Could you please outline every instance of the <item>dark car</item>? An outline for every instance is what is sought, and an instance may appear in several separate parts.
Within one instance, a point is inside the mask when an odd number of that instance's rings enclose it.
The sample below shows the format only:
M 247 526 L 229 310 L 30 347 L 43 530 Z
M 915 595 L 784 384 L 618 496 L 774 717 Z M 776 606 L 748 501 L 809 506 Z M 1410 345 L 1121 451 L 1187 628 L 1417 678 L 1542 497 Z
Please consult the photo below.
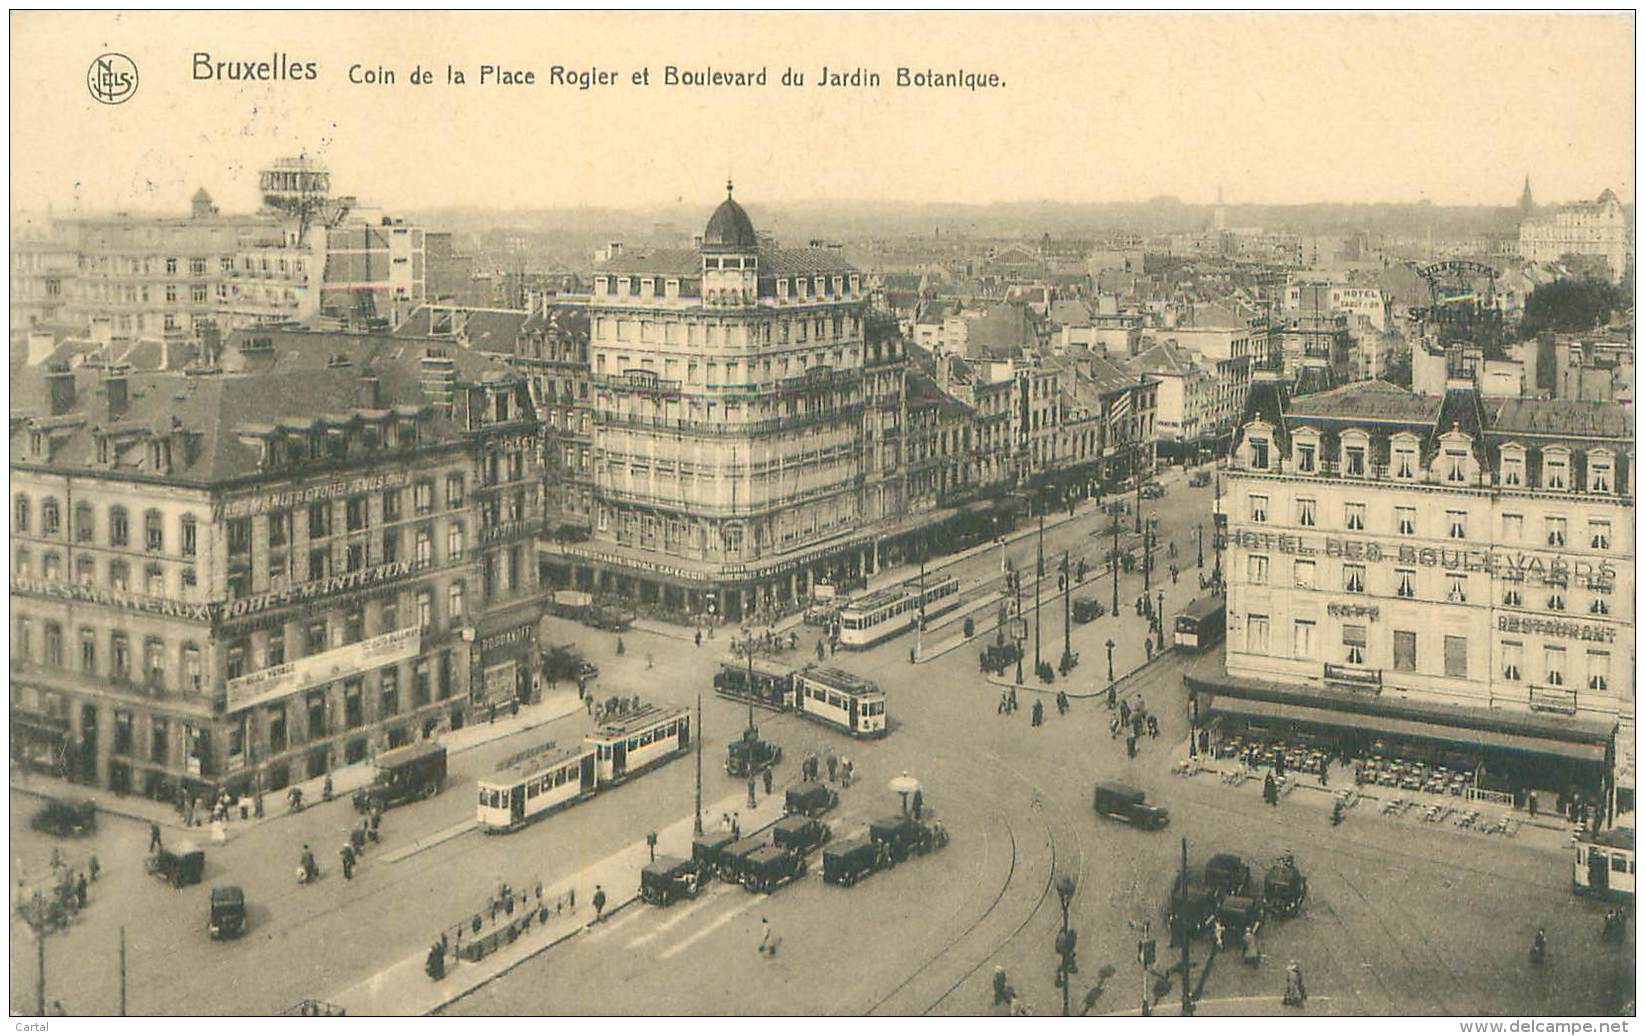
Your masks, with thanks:
M 883 849 L 867 835 L 859 835 L 830 846 L 823 853 L 823 880 L 828 883 L 844 886 L 851 886 L 877 869 Z
M 1209 485 L 1212 480 L 1212 476 L 1210 472 L 1205 470 L 1200 470 L 1194 472 L 1190 477 L 1188 483 L 1191 487 L 1203 487 Z
M 838 793 L 824 784 L 808 782 L 792 786 L 786 790 L 784 809 L 785 814 L 797 814 L 814 817 L 824 814 L 838 802 Z
M 431 741 L 423 741 L 382 753 L 375 761 L 375 774 L 371 785 L 355 794 L 352 801 L 357 812 L 368 812 L 374 804 L 386 808 L 414 800 L 431 798 L 441 790 L 447 775 L 447 751 L 444 745 Z
M 756 851 L 768 845 L 763 836 L 756 835 L 741 839 L 725 847 L 720 854 L 718 864 L 718 873 L 722 880 L 735 884 L 742 883 L 747 859 Z
M 238 886 L 216 886 L 211 889 L 208 924 L 209 934 L 214 939 L 237 937 L 244 931 L 246 914 L 245 897 L 242 889 Z
M 58 836 L 83 835 L 95 832 L 97 808 L 92 800 L 79 800 L 51 799 L 32 817 L 31 826 L 36 830 Z
M 751 731 L 746 731 L 743 737 L 728 744 L 727 751 L 726 771 L 729 776 L 739 778 L 754 774 L 780 763 L 783 749 L 775 743 L 754 737 Z
M 1166 494 L 1166 490 L 1162 484 L 1156 482 L 1146 484 L 1141 488 L 1140 493 L 1141 498 L 1149 500 L 1163 498 Z
M 820 820 L 801 814 L 790 814 L 778 820 L 772 827 L 773 845 L 801 853 L 809 852 L 830 839 L 831 832 L 828 826 Z
M 162 847 L 148 857 L 145 866 L 149 873 L 179 888 L 199 883 L 203 878 L 205 859 L 204 851 L 191 843 L 183 842 L 174 850 Z
M 1073 600 L 1071 608 L 1071 615 L 1074 622 L 1081 623 L 1086 623 L 1102 617 L 1106 614 L 1106 608 L 1101 602 L 1091 598 L 1081 598 Z
M 1237 933 L 1242 933 L 1254 927 L 1262 918 L 1262 907 L 1258 900 L 1243 896 L 1230 896 L 1224 899 L 1217 912 L 1217 916 L 1223 924 Z
M 667 906 L 679 899 L 693 897 L 700 891 L 702 883 L 698 866 L 692 861 L 666 855 L 658 857 L 642 868 L 639 895 L 645 902 L 659 906 Z
M 1220 888 L 1228 895 L 1244 895 L 1251 882 L 1251 868 L 1237 855 L 1229 853 L 1221 853 L 1212 857 L 1205 865 L 1205 874 L 1207 882 Z
M 692 849 L 692 862 L 705 877 L 717 876 L 724 850 L 735 841 L 730 834 L 722 832 L 702 835 L 694 839 Z
M 1098 782 L 1095 787 L 1093 805 L 1096 812 L 1146 830 L 1158 830 L 1167 825 L 1169 815 L 1167 809 L 1145 803 L 1145 795 L 1141 790 L 1111 782 Z
M 898 816 L 879 819 L 871 823 L 869 833 L 871 840 L 886 847 L 889 860 L 893 865 L 906 859 L 911 855 L 922 855 L 946 844 L 946 835 L 938 828 L 907 816 Z
M 742 884 L 752 892 L 768 893 L 804 875 L 807 869 L 806 859 L 798 852 L 773 846 L 763 846 L 747 856 L 742 865 Z

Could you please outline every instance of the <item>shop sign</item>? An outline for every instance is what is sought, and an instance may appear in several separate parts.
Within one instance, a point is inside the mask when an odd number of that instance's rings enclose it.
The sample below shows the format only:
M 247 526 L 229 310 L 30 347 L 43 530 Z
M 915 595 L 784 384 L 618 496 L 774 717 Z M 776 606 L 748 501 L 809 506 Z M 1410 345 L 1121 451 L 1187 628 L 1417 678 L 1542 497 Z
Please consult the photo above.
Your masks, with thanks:
M 535 523 L 520 520 L 482 528 L 480 532 L 480 537 L 482 545 L 488 545 L 502 541 L 516 538 L 524 534 L 535 531 L 536 527 Z
M 1498 615 L 1498 625 L 1499 631 L 1521 633 L 1539 633 L 1586 641 L 1615 642 L 1616 627 L 1515 615 Z
M 1329 615 L 1339 617 L 1364 617 L 1374 621 L 1378 620 L 1380 612 L 1377 606 L 1353 604 L 1329 603 L 1326 609 Z
M 429 566 L 429 561 L 403 560 L 304 583 L 289 588 L 232 600 L 222 606 L 222 616 L 227 619 L 235 619 L 268 609 L 298 603 L 318 597 L 365 589 L 378 584 L 420 571 Z
M 409 626 L 355 643 L 346 645 L 258 671 L 229 681 L 227 685 L 227 711 L 234 712 L 317 685 L 370 669 L 397 663 L 414 657 L 419 651 L 421 627 Z
M 64 600 L 105 605 L 169 617 L 176 617 L 202 622 L 211 622 L 216 618 L 218 606 L 210 603 L 192 603 L 103 588 L 89 584 L 61 583 L 29 578 L 13 577 L 9 583 L 13 594 L 59 598 Z
M 531 450 L 539 445 L 539 440 L 533 435 L 515 433 L 496 436 L 485 441 L 486 448 L 491 451 L 512 450 Z
M 506 647 L 532 642 L 535 638 L 536 622 L 527 622 L 517 627 L 484 637 L 479 640 L 479 649 L 482 656 Z
M 364 493 L 402 487 L 411 483 L 411 473 L 408 469 L 379 473 L 278 492 L 221 501 L 214 509 L 214 520 L 252 516 L 269 511 Z
M 1570 560 L 1561 556 L 1546 556 L 1518 551 L 1494 551 L 1475 548 L 1448 548 L 1420 547 L 1408 544 L 1386 545 L 1374 541 L 1327 537 L 1311 540 L 1295 534 L 1236 529 L 1227 534 L 1230 544 L 1250 550 L 1269 550 L 1302 556 L 1321 555 L 1353 561 L 1382 562 L 1443 568 L 1455 571 L 1484 571 L 1504 578 L 1565 580 L 1573 576 L 1579 579 L 1615 580 L 1616 567 L 1609 561 Z
M 484 668 L 483 685 L 484 700 L 493 701 L 503 698 L 512 698 L 516 691 L 515 680 L 516 662 L 507 661 Z

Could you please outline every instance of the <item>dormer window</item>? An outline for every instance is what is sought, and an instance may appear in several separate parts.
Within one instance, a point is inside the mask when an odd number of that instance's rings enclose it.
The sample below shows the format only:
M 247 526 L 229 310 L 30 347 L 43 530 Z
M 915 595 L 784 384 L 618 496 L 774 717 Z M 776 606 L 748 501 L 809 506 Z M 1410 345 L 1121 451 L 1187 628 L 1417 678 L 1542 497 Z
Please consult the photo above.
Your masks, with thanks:
M 1366 448 L 1362 446 L 1345 446 L 1344 451 L 1344 464 L 1345 474 L 1352 476 L 1364 476 L 1366 472 Z
M 1394 474 L 1396 478 L 1405 479 L 1415 479 L 1417 465 L 1417 452 L 1414 447 L 1398 443 L 1393 450 Z
M 1588 492 L 1605 493 L 1612 492 L 1612 461 L 1609 452 L 1595 451 L 1588 455 Z
M 1269 445 L 1267 439 L 1252 439 L 1250 445 L 1252 468 L 1259 470 L 1267 470 L 1269 463 Z
M 1565 490 L 1569 484 L 1569 455 L 1563 450 L 1549 451 L 1544 454 L 1542 488 L 1553 490 Z
M 1524 484 L 1525 461 L 1525 454 L 1522 447 L 1515 446 L 1503 447 L 1501 458 L 1502 471 L 1501 476 L 1503 486 L 1520 486 Z
M 1297 447 L 1297 468 L 1300 473 L 1313 473 L 1316 469 L 1316 446 L 1312 443 L 1299 443 Z
M 1444 462 L 1445 478 L 1447 482 L 1456 483 L 1464 483 L 1467 478 L 1467 451 L 1463 450 L 1447 449 L 1444 455 Z

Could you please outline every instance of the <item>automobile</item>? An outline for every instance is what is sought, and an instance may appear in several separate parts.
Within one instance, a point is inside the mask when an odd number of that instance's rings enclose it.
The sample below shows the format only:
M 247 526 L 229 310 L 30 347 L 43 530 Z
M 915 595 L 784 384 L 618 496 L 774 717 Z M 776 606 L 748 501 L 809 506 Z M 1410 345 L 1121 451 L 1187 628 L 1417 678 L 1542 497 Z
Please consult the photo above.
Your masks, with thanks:
M 205 860 L 204 851 L 192 843 L 184 841 L 175 850 L 162 847 L 148 857 L 145 862 L 146 871 L 177 888 L 199 883 L 203 876 Z
M 702 835 L 694 838 L 692 850 L 692 862 L 705 881 L 708 877 L 717 876 L 723 853 L 734 841 L 729 831 Z
M 1251 868 L 1237 855 L 1230 853 L 1220 853 L 1214 856 L 1205 864 L 1205 874 L 1207 882 L 1220 888 L 1228 895 L 1240 896 L 1245 894 L 1251 879 Z
M 885 846 L 889 862 L 893 865 L 906 859 L 912 855 L 923 855 L 947 844 L 947 833 L 934 824 L 927 824 L 904 814 L 872 821 L 869 831 L 870 841 Z
M 219 939 L 239 936 L 244 931 L 246 914 L 245 896 L 240 886 L 214 886 L 210 893 L 208 928 L 211 939 Z
M 1095 785 L 1093 805 L 1095 812 L 1146 830 L 1159 830 L 1168 824 L 1169 813 L 1165 808 L 1145 803 L 1145 793 L 1136 788 L 1112 782 L 1100 782 Z
M 404 803 L 434 797 L 443 787 L 447 774 L 447 750 L 444 745 L 431 741 L 423 741 L 385 752 L 375 758 L 373 783 L 354 794 L 352 801 L 357 813 L 370 812 L 374 805 L 385 809 Z
M 1079 623 L 1086 623 L 1102 617 L 1106 614 L 1106 608 L 1101 602 L 1091 598 L 1080 598 L 1073 601 L 1071 611 L 1073 621 Z
M 838 803 L 839 798 L 838 793 L 824 784 L 807 782 L 795 785 L 785 789 L 784 814 L 818 817 L 825 813 Z
M 1190 487 L 1203 487 L 1209 485 L 1212 480 L 1212 476 L 1210 472 L 1205 470 L 1200 470 L 1194 472 L 1190 477 L 1188 483 Z
M 807 862 L 804 856 L 792 850 L 770 846 L 763 846 L 744 858 L 742 869 L 742 885 L 751 892 L 768 893 L 803 876 L 807 870 Z
M 695 862 L 663 854 L 642 868 L 639 894 L 642 900 L 655 906 L 667 906 L 681 898 L 693 898 L 701 891 L 703 880 L 702 872 Z
M 1163 498 L 1166 494 L 1165 487 L 1161 484 L 1156 482 L 1146 484 L 1141 488 L 1140 493 L 1141 498 L 1149 500 Z
M 879 844 L 865 834 L 834 844 L 823 851 L 823 880 L 827 883 L 844 886 L 850 886 L 878 869 L 884 851 Z
M 820 820 L 800 814 L 790 814 L 780 819 L 772 826 L 773 844 L 778 848 L 789 849 L 799 853 L 806 853 L 828 841 L 831 836 L 831 829 Z

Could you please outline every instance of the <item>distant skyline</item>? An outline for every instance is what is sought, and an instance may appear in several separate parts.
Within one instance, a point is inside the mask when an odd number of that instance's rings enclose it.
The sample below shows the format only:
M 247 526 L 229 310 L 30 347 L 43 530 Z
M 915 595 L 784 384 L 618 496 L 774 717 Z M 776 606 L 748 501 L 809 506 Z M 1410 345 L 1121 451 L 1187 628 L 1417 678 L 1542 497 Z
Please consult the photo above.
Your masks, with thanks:
M 1627 15 L 1449 14 L 1445 15 L 721 14 L 163 14 L 26 12 L 12 15 L 12 202 L 13 210 L 182 212 L 202 185 L 226 212 L 255 208 L 257 169 L 279 156 L 307 151 L 331 167 L 334 189 L 391 211 L 448 207 L 543 209 L 595 206 L 628 211 L 712 204 L 732 175 L 740 198 L 762 207 L 859 200 L 969 204 L 1139 202 L 1170 195 L 1188 204 L 1268 205 L 1384 203 L 1513 206 L 1528 173 L 1538 204 L 1633 194 L 1633 19 Z M 408 85 L 410 68 L 478 67 L 481 62 L 546 72 L 553 64 L 618 71 L 619 85 L 598 88 Z M 907 88 L 825 89 L 811 85 L 822 65 L 877 70 L 888 85 L 897 66 L 998 73 L 1007 85 L 994 91 Z M 806 74 L 806 87 L 672 88 L 629 84 L 633 69 L 765 67 L 773 85 L 788 65 Z M 316 61 L 317 82 L 228 83 L 191 80 L 194 51 L 222 59 Z M 98 105 L 84 88 L 87 63 L 105 49 L 129 54 L 143 74 L 137 95 L 123 106 Z M 390 88 L 348 84 L 351 63 L 395 68 L 402 82 Z

